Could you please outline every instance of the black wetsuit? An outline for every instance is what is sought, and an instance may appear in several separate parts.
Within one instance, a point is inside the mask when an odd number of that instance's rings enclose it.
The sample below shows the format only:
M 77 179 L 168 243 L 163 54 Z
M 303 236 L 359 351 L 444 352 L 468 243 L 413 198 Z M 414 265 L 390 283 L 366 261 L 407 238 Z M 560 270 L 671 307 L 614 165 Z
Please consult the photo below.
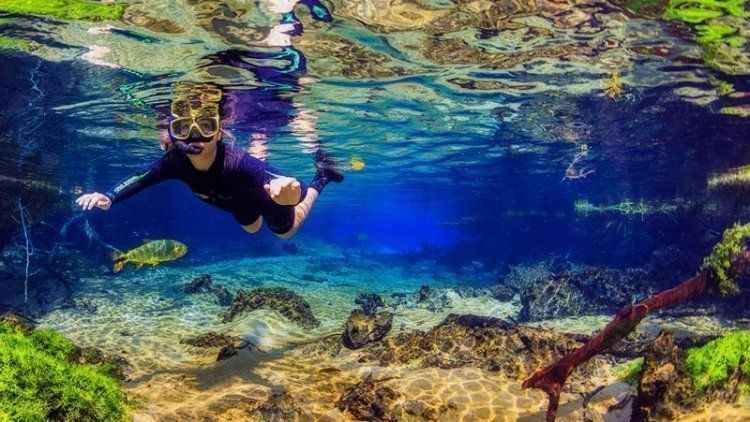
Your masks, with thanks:
M 126 178 L 105 194 L 111 199 L 113 204 L 130 197 L 148 187 L 168 179 L 177 179 L 185 182 L 200 199 L 223 210 L 230 212 L 241 225 L 253 224 L 261 215 L 270 229 L 275 233 L 282 234 L 288 232 L 294 225 L 294 206 L 280 205 L 273 201 L 263 187 L 267 183 L 277 175 L 283 175 L 283 173 L 239 148 L 218 142 L 216 158 L 208 170 L 204 172 L 196 169 L 185 154 L 175 150 L 169 152 L 145 169 Z M 305 197 L 308 187 L 300 182 L 302 186 L 301 200 Z M 317 178 L 311 184 L 316 188 Z

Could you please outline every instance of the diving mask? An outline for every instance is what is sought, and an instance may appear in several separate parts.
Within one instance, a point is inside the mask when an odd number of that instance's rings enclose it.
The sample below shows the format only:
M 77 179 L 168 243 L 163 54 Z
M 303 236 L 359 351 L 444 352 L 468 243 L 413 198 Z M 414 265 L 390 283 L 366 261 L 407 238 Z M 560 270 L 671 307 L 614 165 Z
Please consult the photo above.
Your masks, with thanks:
M 171 110 L 172 117 L 169 123 L 169 131 L 173 139 L 178 140 L 187 140 L 194 128 L 201 137 L 208 139 L 216 135 L 221 129 L 219 117 L 218 103 L 196 101 L 189 99 L 172 101 Z
M 194 127 L 200 136 L 207 139 L 211 138 L 217 134 L 220 130 L 220 124 L 218 116 L 200 116 L 194 117 L 181 117 L 175 118 L 170 122 L 169 127 L 171 137 L 177 140 L 187 140 L 190 136 L 191 133 Z

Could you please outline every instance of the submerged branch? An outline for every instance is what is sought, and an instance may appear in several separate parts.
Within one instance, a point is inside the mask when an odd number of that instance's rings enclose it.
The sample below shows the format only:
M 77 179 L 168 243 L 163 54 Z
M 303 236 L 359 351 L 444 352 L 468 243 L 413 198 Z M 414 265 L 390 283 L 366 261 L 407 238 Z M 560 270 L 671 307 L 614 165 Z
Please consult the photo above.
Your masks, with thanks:
M 719 282 L 710 269 L 704 267 L 698 274 L 675 287 L 657 294 L 641 302 L 623 307 L 609 324 L 598 334 L 581 347 L 571 352 L 552 364 L 538 371 L 523 383 L 523 388 L 537 388 L 547 393 L 549 400 L 546 420 L 550 422 L 555 420 L 557 413 L 561 391 L 569 375 L 579 366 L 595 356 L 605 351 L 628 335 L 640 322 L 644 317 L 656 310 L 676 303 L 705 292 L 710 288 L 719 286 Z M 743 251 L 735 255 L 731 262 L 735 274 L 743 274 L 750 265 L 750 252 Z

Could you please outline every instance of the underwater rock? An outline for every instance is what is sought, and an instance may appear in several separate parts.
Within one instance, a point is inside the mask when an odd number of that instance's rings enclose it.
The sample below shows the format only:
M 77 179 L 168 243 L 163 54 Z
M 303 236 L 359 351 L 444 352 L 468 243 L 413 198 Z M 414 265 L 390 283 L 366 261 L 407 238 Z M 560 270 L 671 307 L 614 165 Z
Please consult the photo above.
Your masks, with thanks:
M 182 339 L 178 342 L 195 347 L 203 348 L 222 347 L 229 344 L 233 344 L 239 339 L 236 337 L 214 332 L 209 332 L 193 337 Z
M 440 312 L 446 307 L 451 305 L 451 299 L 449 298 L 447 289 L 431 289 L 430 286 L 425 284 L 415 293 L 415 300 L 418 306 L 419 307 L 427 309 L 434 312 Z
M 455 368 L 468 366 L 480 368 L 491 371 L 501 371 L 505 375 L 512 378 L 520 378 L 531 373 L 543 365 L 563 355 L 587 340 L 586 336 L 560 333 L 512 324 L 497 318 L 472 315 L 463 315 L 452 314 L 428 332 L 417 331 L 403 334 L 366 346 L 364 359 L 373 360 L 384 366 L 417 362 L 423 367 Z
M 521 291 L 521 298 L 522 308 L 519 315 L 520 321 L 536 321 L 570 316 L 589 315 L 615 312 L 621 307 L 629 303 L 633 303 L 648 293 L 648 280 L 646 272 L 641 269 L 629 269 L 623 271 L 605 268 L 590 268 L 577 273 L 567 272 L 551 276 L 543 283 Z
M 538 263 L 534 265 L 517 265 L 511 266 L 508 274 L 501 279 L 501 284 L 508 287 L 513 290 L 518 291 L 533 287 L 541 283 L 545 282 L 551 273 L 544 263 Z
M 31 320 L 18 315 L 11 312 L 7 312 L 0 317 L 0 322 L 11 326 L 15 331 L 20 332 L 26 334 L 30 333 L 35 330 L 36 324 Z
M 268 399 L 251 413 L 259 417 L 264 421 L 280 422 L 298 420 L 303 413 L 295 399 L 288 393 L 288 392 L 285 391 L 277 393 L 273 393 Z
M 362 309 L 353 309 L 345 324 L 342 340 L 343 345 L 350 349 L 358 349 L 370 343 L 376 342 L 384 338 L 392 328 L 393 315 L 389 312 L 382 312 L 376 316 L 366 314 Z
M 375 315 L 379 307 L 384 307 L 385 303 L 380 295 L 373 293 L 360 293 L 355 300 L 355 304 L 360 305 L 366 316 L 367 315 Z
M 217 356 L 217 362 L 225 360 L 231 357 L 236 355 L 238 352 L 237 348 L 235 347 L 233 343 L 230 343 L 221 348 Z
M 272 288 L 260 288 L 247 292 L 243 290 L 238 290 L 236 295 L 228 310 L 223 314 L 222 321 L 225 323 L 233 321 L 240 314 L 263 308 L 276 310 L 282 315 L 294 322 L 305 328 L 315 328 L 321 324 L 313 315 L 309 304 L 300 296 L 286 288 L 280 287 L 274 287 Z
M 75 347 L 68 357 L 69 362 L 81 365 L 94 366 L 98 367 L 99 371 L 108 375 L 113 378 L 123 381 L 128 379 L 128 371 L 132 366 L 126 359 L 120 356 L 109 355 L 100 349 L 93 347 Z
M 517 292 L 502 284 L 496 284 L 489 287 L 482 288 L 468 287 L 459 287 L 455 289 L 456 293 L 460 296 L 465 298 L 470 297 L 479 297 L 488 296 L 502 302 L 511 301 Z
M 303 350 L 306 355 L 319 356 L 326 356 L 335 357 L 339 355 L 342 349 L 341 334 L 333 334 L 320 339 L 307 345 L 303 346 Z
M 390 307 L 394 308 L 394 309 L 400 306 L 407 306 L 409 301 L 408 302 L 407 294 L 401 292 L 391 293 Z
M 633 420 L 674 420 L 685 410 L 696 404 L 696 396 L 695 389 L 685 362 L 685 353 L 675 344 L 673 335 L 669 332 L 663 330 L 654 341 L 650 349 L 645 352 L 643 370 L 638 387 L 638 392 L 633 405 Z
M 395 401 L 402 395 L 389 387 L 382 384 L 386 380 L 373 380 L 370 373 L 366 378 L 361 381 L 346 388 L 335 404 L 340 411 L 349 413 L 355 418 L 359 420 L 376 421 L 382 421 L 386 422 L 399 420 L 392 411 Z
M 185 288 L 185 292 L 191 294 L 213 294 L 216 296 L 218 304 L 224 306 L 229 306 L 232 302 L 234 297 L 230 291 L 224 287 L 213 283 L 210 275 L 206 274 L 196 278 L 189 283 Z

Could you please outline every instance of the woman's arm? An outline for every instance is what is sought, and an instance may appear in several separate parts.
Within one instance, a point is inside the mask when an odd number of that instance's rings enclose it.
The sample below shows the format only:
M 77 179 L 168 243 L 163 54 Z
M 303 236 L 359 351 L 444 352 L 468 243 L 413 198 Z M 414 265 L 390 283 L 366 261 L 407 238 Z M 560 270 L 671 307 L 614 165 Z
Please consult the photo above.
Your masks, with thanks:
M 116 203 L 126 199 L 138 193 L 147 188 L 167 179 L 175 177 L 174 166 L 169 162 L 168 157 L 171 153 L 167 153 L 159 160 L 147 167 L 129 176 L 118 183 L 111 189 L 103 194 L 97 192 L 83 195 L 76 200 L 76 203 L 81 206 L 84 211 L 90 210 L 95 206 L 101 209 L 106 210 Z

